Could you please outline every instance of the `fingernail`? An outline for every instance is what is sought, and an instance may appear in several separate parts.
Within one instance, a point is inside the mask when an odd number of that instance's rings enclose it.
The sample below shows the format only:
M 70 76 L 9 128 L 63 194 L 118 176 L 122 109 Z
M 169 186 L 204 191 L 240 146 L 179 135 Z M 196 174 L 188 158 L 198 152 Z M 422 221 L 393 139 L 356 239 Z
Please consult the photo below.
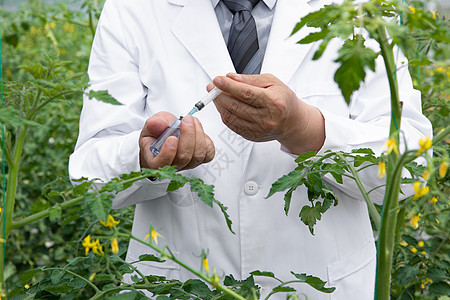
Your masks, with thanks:
M 183 121 L 187 124 L 193 124 L 193 120 L 192 116 L 188 115 L 187 116 L 183 118 Z
M 217 77 L 213 80 L 213 82 L 217 87 L 217 85 L 221 85 L 223 81 L 223 79 L 219 76 Z

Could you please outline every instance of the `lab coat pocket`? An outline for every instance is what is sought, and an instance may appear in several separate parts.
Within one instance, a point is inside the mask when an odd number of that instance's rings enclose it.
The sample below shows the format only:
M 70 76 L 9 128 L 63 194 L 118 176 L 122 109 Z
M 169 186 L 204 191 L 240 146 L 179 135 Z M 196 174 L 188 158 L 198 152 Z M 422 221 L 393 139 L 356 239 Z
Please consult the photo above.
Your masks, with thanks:
M 330 296 L 330 299 L 349 300 L 355 299 L 362 300 L 372 300 L 374 296 L 375 273 L 376 261 L 376 250 L 373 240 L 370 240 L 363 246 L 354 253 L 327 267 L 329 285 L 337 288 Z
M 137 241 L 132 239 L 130 241 L 127 261 L 138 261 L 140 256 L 144 254 L 148 254 L 153 255 L 159 257 L 159 254 L 157 253 L 151 248 Z M 168 269 L 179 270 L 180 266 L 171 260 L 166 260 L 165 262 L 147 261 L 143 261 L 139 263 L 139 269 L 142 271 L 141 265 L 145 268 Z M 179 253 L 172 251 L 176 257 Z M 152 272 L 148 274 L 153 274 Z
M 194 205 L 199 199 L 198 196 L 194 195 L 190 190 L 190 185 L 191 184 L 187 183 L 183 187 L 174 191 L 168 193 L 168 196 L 171 202 L 172 203 L 177 207 L 183 208 L 186 207 L 190 207 Z

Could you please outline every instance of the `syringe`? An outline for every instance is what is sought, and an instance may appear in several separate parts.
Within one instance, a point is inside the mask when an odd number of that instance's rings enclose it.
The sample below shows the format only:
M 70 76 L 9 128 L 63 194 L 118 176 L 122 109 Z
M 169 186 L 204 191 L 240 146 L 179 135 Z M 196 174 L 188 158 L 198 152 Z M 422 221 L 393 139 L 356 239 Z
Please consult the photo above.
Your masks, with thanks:
M 178 138 L 180 134 L 180 127 L 181 121 L 183 117 L 181 115 L 179 118 L 175 119 L 155 141 L 150 147 L 150 151 L 156 156 L 160 153 L 161 148 L 165 141 L 169 136 L 175 136 Z M 197 112 L 201 110 L 208 104 L 218 96 L 222 91 L 216 87 L 209 92 L 206 96 L 196 103 L 189 113 L 186 115 L 192 115 Z

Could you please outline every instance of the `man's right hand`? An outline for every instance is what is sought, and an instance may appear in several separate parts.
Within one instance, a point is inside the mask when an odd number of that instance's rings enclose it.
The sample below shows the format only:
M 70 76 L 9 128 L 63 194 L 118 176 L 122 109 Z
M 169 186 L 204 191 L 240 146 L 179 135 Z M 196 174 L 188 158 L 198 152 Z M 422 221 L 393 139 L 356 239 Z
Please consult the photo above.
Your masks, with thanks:
M 209 136 L 204 133 L 202 126 L 199 120 L 191 116 L 187 116 L 182 119 L 179 138 L 172 136 L 165 141 L 161 149 L 159 154 L 155 157 L 150 150 L 151 145 L 176 117 L 168 112 L 159 112 L 147 120 L 142 130 L 139 138 L 140 156 L 140 164 L 141 168 L 158 169 L 164 166 L 174 165 L 180 170 L 192 169 L 203 163 L 207 163 L 213 159 L 215 154 L 215 148 L 213 143 Z

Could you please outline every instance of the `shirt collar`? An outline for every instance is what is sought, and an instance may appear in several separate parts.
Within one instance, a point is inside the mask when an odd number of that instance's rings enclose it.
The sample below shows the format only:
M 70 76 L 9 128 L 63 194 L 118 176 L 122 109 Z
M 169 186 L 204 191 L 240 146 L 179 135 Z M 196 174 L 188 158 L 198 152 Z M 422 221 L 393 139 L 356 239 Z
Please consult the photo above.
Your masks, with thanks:
M 260 0 L 264 2 L 267 7 L 271 10 L 273 10 L 274 7 L 277 1 L 278 0 Z M 220 0 L 211 0 L 213 7 L 215 8 L 218 4 Z

